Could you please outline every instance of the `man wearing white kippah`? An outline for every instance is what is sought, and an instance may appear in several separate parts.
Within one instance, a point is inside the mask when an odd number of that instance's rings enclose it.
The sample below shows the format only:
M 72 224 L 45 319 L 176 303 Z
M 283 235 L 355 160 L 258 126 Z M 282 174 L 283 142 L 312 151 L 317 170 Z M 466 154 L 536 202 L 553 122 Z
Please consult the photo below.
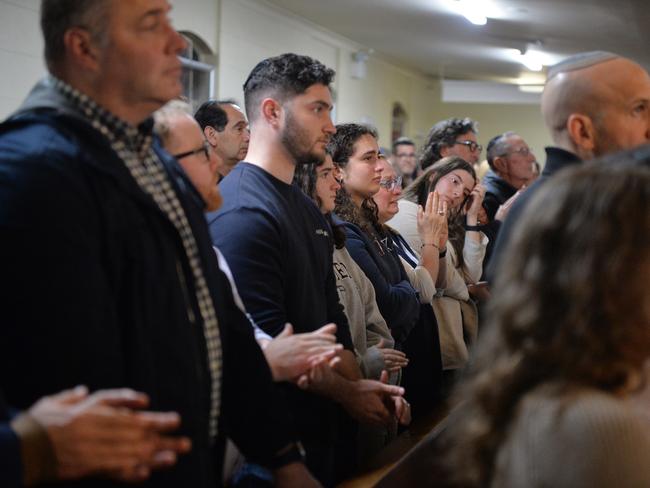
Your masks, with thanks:
M 596 51 L 577 54 L 550 68 L 541 103 L 542 114 L 555 146 L 546 148 L 547 160 L 541 176 L 514 204 L 500 231 L 488 272 L 492 280 L 498 272 L 503 252 L 522 210 L 541 185 L 559 170 L 601 156 L 645 144 L 650 142 L 650 76 L 646 70 L 634 61 L 609 52 Z

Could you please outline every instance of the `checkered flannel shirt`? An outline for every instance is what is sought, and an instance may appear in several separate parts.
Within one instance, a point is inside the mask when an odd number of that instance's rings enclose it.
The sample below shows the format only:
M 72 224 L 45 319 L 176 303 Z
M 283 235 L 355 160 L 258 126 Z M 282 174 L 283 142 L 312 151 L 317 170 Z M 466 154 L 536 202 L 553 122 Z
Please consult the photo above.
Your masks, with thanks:
M 178 197 L 171 184 L 169 176 L 152 148 L 152 127 L 150 123 L 135 127 L 119 119 L 101 107 L 91 99 L 60 80 L 52 77 L 54 86 L 87 117 L 92 126 L 108 139 L 112 148 L 124 163 L 139 186 L 144 192 L 151 196 L 157 205 L 173 224 L 181 237 L 184 249 L 193 275 L 197 301 L 203 323 L 208 355 L 208 361 L 211 379 L 211 401 L 209 430 L 212 441 L 217 435 L 217 424 L 220 408 L 220 396 L 222 356 L 220 334 L 214 305 L 200 261 L 197 244 L 186 216 Z M 188 317 L 191 322 L 195 321 L 192 309 L 188 307 Z

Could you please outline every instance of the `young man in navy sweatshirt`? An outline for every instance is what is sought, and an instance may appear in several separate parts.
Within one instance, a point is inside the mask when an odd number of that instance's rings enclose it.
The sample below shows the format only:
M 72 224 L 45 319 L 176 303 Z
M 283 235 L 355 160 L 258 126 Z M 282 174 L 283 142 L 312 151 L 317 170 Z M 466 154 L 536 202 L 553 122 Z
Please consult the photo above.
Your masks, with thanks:
M 306 56 L 285 54 L 280 56 L 263 60 L 253 69 L 244 86 L 246 111 L 250 124 L 251 136 L 247 160 L 239 164 L 222 182 L 220 187 L 224 200 L 222 210 L 208 216 L 212 240 L 226 257 L 247 310 L 261 329 L 273 336 L 282 332 L 286 322 L 290 322 L 297 332 L 310 332 L 330 322 L 337 324 L 337 339 L 345 348 L 336 358 L 337 364 L 325 364 L 315 369 L 306 390 L 286 384 L 287 393 L 306 454 L 307 465 L 319 480 L 327 485 L 335 483 L 351 468 L 353 435 L 349 417 L 365 422 L 388 423 L 404 406 L 401 388 L 363 379 L 354 356 L 348 323 L 338 299 L 333 272 L 331 230 L 315 204 L 296 187 L 291 185 L 296 165 L 319 161 L 325 157 L 325 147 L 335 130 L 330 115 L 332 100 L 329 85 L 334 75 L 334 71 Z

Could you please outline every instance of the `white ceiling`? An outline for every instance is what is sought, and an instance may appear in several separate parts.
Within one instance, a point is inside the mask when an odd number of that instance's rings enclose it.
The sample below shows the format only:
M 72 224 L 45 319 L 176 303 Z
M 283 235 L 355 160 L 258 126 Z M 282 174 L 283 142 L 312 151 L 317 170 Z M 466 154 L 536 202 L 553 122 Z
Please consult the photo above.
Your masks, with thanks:
M 458 0 L 266 0 L 275 5 L 348 38 L 400 64 L 432 76 L 455 79 L 489 80 L 522 83 L 526 79 L 533 83 L 543 81 L 543 73 L 530 72 L 514 59 L 511 48 L 522 48 L 531 43 L 540 43 L 536 50 L 543 51 L 551 64 L 573 53 L 589 50 L 608 50 L 633 58 L 650 69 L 650 0 L 473 0 L 485 5 L 492 16 L 484 26 L 475 26 L 457 13 Z

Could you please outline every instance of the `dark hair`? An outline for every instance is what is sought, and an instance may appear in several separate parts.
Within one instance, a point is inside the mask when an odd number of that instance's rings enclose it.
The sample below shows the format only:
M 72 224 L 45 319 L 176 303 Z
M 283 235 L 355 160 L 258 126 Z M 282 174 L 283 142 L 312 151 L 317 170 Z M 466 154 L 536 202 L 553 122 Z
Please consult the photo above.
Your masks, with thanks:
M 476 183 L 477 179 L 475 171 L 471 164 L 459 157 L 455 156 L 449 156 L 440 160 L 425 170 L 409 185 L 403 190 L 401 198 L 418 204 L 424 207 L 427 199 L 430 192 L 434 191 L 436 185 L 441 178 L 455 170 L 462 170 L 468 172 Z M 465 239 L 464 216 L 462 212 L 463 206 L 462 204 L 456 212 L 450 212 L 449 216 L 448 231 L 449 241 L 452 245 L 457 256 L 458 268 L 464 267 L 463 249 Z
M 245 101 L 245 107 L 248 118 L 252 124 L 257 117 L 260 103 L 263 98 L 270 96 L 282 103 L 295 96 L 303 93 L 310 87 L 316 84 L 322 84 L 328 88 L 335 75 L 335 71 L 310 57 L 291 53 L 287 53 L 279 56 L 265 59 L 254 67 L 243 86 Z
M 317 174 L 316 169 L 324 164 L 324 159 L 321 163 L 301 164 L 297 165 L 294 175 L 293 184 L 297 186 L 316 203 L 320 209 L 322 202 L 318 196 L 316 190 Z M 325 217 L 332 229 L 334 245 L 338 250 L 344 247 L 346 238 L 345 231 L 342 225 L 338 225 L 333 222 L 331 214 L 327 213 Z
M 40 25 L 44 40 L 44 56 L 49 71 L 54 72 L 58 64 L 63 60 L 65 55 L 64 36 L 69 29 L 75 27 L 80 27 L 89 31 L 95 41 L 104 44 L 108 25 L 107 18 L 109 11 L 108 0 L 41 0 Z
M 378 134 L 375 128 L 367 125 L 352 123 L 336 125 L 336 132 L 331 138 L 326 148 L 327 152 L 331 155 L 334 162 L 342 168 L 346 167 L 348 162 L 354 151 L 354 147 L 357 141 L 364 135 L 370 135 L 378 140 Z
M 506 155 L 509 148 L 509 145 L 507 139 L 512 136 L 517 135 L 513 132 L 509 131 L 502 134 L 496 136 L 491 139 L 488 143 L 486 150 L 488 164 L 490 168 L 494 170 L 494 158 L 499 157 Z
M 573 385 L 582 385 L 608 392 L 631 390 L 630 375 L 641 371 L 643 364 L 650 354 L 650 329 L 642 305 L 647 299 L 646 279 L 650 263 L 650 171 L 644 167 L 622 167 L 593 164 L 567 169 L 541 187 L 524 211 L 505 251 L 509 257 L 508 263 L 499 270 L 490 305 L 489 321 L 479 342 L 476 357 L 466 381 L 460 385 L 456 395 L 459 407 L 448 429 L 444 447 L 451 476 L 459 487 L 489 486 L 493 477 L 497 453 L 505 438 L 517 408 L 524 396 L 542 384 L 555 383 L 561 389 Z M 621 288 L 621 276 L 628 286 Z
M 408 187 L 403 190 L 401 198 L 408 200 L 424 207 L 427 199 L 430 192 L 434 190 L 436 185 L 441 178 L 455 170 L 463 170 L 468 172 L 476 182 L 477 177 L 474 169 L 471 164 L 457 156 L 449 156 L 442 159 L 422 172 Z
M 209 126 L 214 128 L 218 132 L 223 132 L 228 122 L 228 116 L 222 105 L 237 105 L 234 100 L 229 99 L 227 100 L 210 100 L 205 102 L 199 107 L 194 115 L 194 117 L 200 126 L 202 130 Z
M 343 183 L 337 193 L 335 212 L 341 219 L 359 226 L 366 234 L 372 238 L 384 237 L 385 233 L 383 225 L 379 222 L 377 206 L 372 198 L 365 199 L 360 208 L 355 205 L 346 189 Z M 356 142 L 364 135 L 369 135 L 377 139 L 378 135 L 375 129 L 367 125 L 349 123 L 336 125 L 336 131 L 327 146 L 327 152 L 331 155 L 334 162 L 341 168 L 345 168 L 354 152 Z
M 399 145 L 409 145 L 415 147 L 415 143 L 410 138 L 406 137 L 400 137 L 394 141 L 392 145 L 392 153 L 395 154 Z
M 452 146 L 458 137 L 471 132 L 478 133 L 477 127 L 477 123 L 469 118 L 460 119 L 458 118 L 451 118 L 436 123 L 430 130 L 420 156 L 420 167 L 424 170 L 439 160 L 441 157 L 440 151 L 444 147 Z

